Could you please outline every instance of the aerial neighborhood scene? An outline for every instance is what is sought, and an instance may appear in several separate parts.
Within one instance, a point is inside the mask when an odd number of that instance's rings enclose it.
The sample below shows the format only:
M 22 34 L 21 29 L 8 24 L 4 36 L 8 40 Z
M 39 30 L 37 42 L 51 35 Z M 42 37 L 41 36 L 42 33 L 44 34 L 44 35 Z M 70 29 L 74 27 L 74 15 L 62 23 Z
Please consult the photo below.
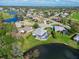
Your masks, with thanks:
M 17 4 L 13 5 L 13 2 L 11 6 L 7 6 L 7 4 L 2 4 L 2 5 L 0 4 L 0 59 L 79 59 L 79 57 L 76 57 L 76 56 L 79 56 L 79 7 L 78 6 L 76 6 L 79 3 L 79 1 L 78 2 L 76 2 L 77 4 L 75 6 L 73 5 L 72 6 L 74 6 L 74 7 L 70 7 L 69 3 L 68 3 L 68 7 L 63 7 L 63 4 L 62 7 L 44 7 L 44 6 L 41 7 L 41 6 L 39 6 L 40 3 L 39 4 L 37 4 L 37 6 L 35 6 L 36 4 L 32 6 L 25 6 L 23 5 L 22 6 L 20 5 L 20 6 L 17 6 Z M 59 57 L 59 56 L 56 55 L 56 54 L 58 54 L 60 55 L 64 53 L 64 54 L 67 53 L 66 55 L 66 57 L 68 57 L 68 58 L 64 58 L 64 56 L 59 58 L 55 58 L 55 57 Z M 75 52 L 72 53 L 70 51 L 75 51 Z M 58 51 L 58 52 L 54 52 L 54 50 Z M 50 55 L 50 57 L 45 57 L 47 56 Z M 56 55 L 56 56 L 53 57 L 52 55 Z M 32 47 L 36 47 L 36 49 Z M 70 49 L 70 50 L 66 50 L 66 49 Z M 68 48 L 65 48 L 65 47 L 68 47 Z M 49 53 L 49 54 L 46 54 L 46 53 Z M 75 0 L 73 0 L 74 2 Z M 62 44 L 63 46 L 61 46 Z M 48 51 L 50 51 L 50 53 Z M 61 53 L 60 51 L 62 51 Z M 52 55 L 50 53 L 52 53 Z M 0 2 L 0 3 L 3 1 Z M 75 4 L 75 3 L 72 3 Z M 55 48 L 56 45 L 56 48 Z M 32 48 L 33 48 L 33 51 Z M 44 55 L 44 56 L 41 56 Z M 55 44 L 53 45 L 53 44 Z M 64 46 L 66 46 L 64 47 Z M 52 48 L 50 49 L 50 48 Z M 78 51 L 76 52 L 76 51 Z M 56 53 L 54 54 L 54 53 Z M 75 53 L 77 53 L 75 54 Z M 41 55 L 39 56 L 39 55 Z M 72 0 L 71 0 L 72 1 Z M 70 3 L 71 3 L 71 2 Z M 10 4 L 11 4 L 11 3 Z M 16 5 L 16 6 L 15 6 Z M 46 5 L 47 6 L 47 5 Z M 48 5 L 49 6 L 49 5 Z M 60 5 L 61 6 L 61 5 Z M 34 6 L 35 6 L 35 7 Z M 39 7 L 38 6 L 39 6 Z M 38 46 L 38 47 L 37 47 Z M 71 48 L 70 48 L 71 47 Z M 54 49 L 55 48 L 55 49 Z M 65 50 L 66 50 L 66 51 Z M 39 51 L 40 51 L 40 52 Z M 64 52 L 65 51 L 65 52 Z M 68 55 L 67 55 L 68 54 Z M 51 57 L 51 58 L 50 58 Z

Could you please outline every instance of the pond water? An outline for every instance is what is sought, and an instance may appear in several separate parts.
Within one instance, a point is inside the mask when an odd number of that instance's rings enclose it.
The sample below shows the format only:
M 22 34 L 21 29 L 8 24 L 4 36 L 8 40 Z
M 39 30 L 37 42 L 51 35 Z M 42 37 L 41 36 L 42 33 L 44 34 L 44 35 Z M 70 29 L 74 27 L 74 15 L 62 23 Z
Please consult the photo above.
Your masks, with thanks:
M 25 52 L 23 56 L 24 56 L 25 59 L 29 58 L 27 59 L 34 59 L 32 58 L 39 59 L 79 59 L 79 50 L 77 49 L 75 49 L 69 46 L 63 44 L 53 43 L 55 44 L 50 44 L 42 45 L 35 47 Z M 34 51 L 37 50 L 37 52 L 35 54 Z M 38 55 L 37 56 L 37 54 L 38 54 Z M 29 56 L 28 57 L 28 55 L 29 55 Z M 33 56 L 34 56 L 34 57 L 33 58 Z
M 12 17 L 14 18 L 11 18 L 3 20 L 3 22 L 9 23 L 18 21 L 18 18 L 16 17 Z

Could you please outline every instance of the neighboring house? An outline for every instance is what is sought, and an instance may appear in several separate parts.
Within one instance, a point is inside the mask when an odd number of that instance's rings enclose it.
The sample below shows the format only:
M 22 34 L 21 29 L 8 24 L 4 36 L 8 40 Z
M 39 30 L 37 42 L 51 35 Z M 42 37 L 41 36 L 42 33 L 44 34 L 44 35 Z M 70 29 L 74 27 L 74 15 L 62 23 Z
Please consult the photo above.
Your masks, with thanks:
M 40 18 L 37 16 L 33 16 L 33 20 L 34 19 L 36 20 Z
M 34 9 L 29 9 L 27 12 L 27 16 L 29 16 L 30 17 L 33 13 Z
M 15 37 L 17 39 L 21 39 L 22 37 L 22 35 L 16 31 L 15 32 L 11 32 L 12 37 Z
M 52 29 L 56 32 L 60 32 L 64 34 L 67 34 L 68 32 L 69 31 L 65 28 L 61 26 L 53 26 Z
M 61 21 L 61 18 L 60 17 L 56 17 L 51 20 L 53 20 L 59 22 Z
M 57 16 L 56 17 L 60 15 L 60 13 L 55 12 L 55 15 L 53 16 Z
M 76 33 L 73 37 L 72 35 L 72 39 L 78 42 L 79 42 L 79 33 L 77 35 Z
M 3 11 L 3 8 L 0 7 L 0 11 Z
M 63 13 L 62 12 L 61 17 L 66 17 L 70 14 L 66 13 Z
M 20 39 L 25 35 L 29 35 L 29 32 L 30 34 L 33 30 L 32 27 L 26 27 L 22 28 L 19 28 L 18 30 L 11 32 L 12 37 L 15 37 L 16 39 Z
M 3 10 L 4 12 L 8 12 L 8 10 L 6 9 Z
M 9 9 L 13 11 L 16 11 L 16 8 L 10 7 Z
M 32 27 L 30 27 L 26 26 L 26 27 L 19 29 L 18 30 L 19 33 L 28 33 L 32 31 L 33 31 Z
M 47 40 L 48 39 L 48 35 L 47 31 L 41 28 L 37 28 L 33 33 L 32 35 L 36 37 L 36 39 L 43 40 Z
M 19 21 L 20 22 L 15 22 L 15 26 L 18 28 L 22 27 L 23 25 L 23 23 Z
M 40 16 L 44 16 L 44 14 L 41 10 L 38 14 Z

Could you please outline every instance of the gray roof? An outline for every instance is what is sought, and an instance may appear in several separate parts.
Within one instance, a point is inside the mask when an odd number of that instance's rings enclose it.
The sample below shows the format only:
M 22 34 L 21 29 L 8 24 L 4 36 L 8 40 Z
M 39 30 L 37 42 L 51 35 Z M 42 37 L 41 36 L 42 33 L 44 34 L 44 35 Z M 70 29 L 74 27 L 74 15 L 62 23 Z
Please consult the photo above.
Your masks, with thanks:
M 22 22 L 15 22 L 16 27 L 21 27 L 23 25 Z
M 32 27 L 24 27 L 23 29 L 24 31 L 28 31 L 32 30 Z
M 60 26 L 54 26 L 52 27 L 56 30 L 54 31 L 61 31 L 66 30 L 64 27 Z
M 37 28 L 33 33 L 33 35 L 38 35 L 42 36 L 43 34 L 47 32 L 47 31 L 41 28 Z
M 26 26 L 26 27 L 19 29 L 18 30 L 18 31 L 22 31 L 27 32 L 33 30 L 32 27 Z
M 73 39 L 77 41 L 79 41 L 79 34 L 77 34 Z

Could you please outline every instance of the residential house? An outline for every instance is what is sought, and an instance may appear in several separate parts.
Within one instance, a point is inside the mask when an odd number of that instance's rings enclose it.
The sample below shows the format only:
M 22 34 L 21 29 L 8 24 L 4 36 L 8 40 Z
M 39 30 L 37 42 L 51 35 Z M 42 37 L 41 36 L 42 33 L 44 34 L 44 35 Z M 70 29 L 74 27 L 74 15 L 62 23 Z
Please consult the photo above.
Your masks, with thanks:
M 22 34 L 18 33 L 18 31 L 15 31 L 11 32 L 12 37 L 15 37 L 17 39 L 21 39 L 22 38 Z
M 19 28 L 23 26 L 23 24 L 20 20 L 19 22 L 15 22 L 15 26 L 18 28 Z
M 44 14 L 41 10 L 38 14 L 40 16 L 44 16 Z
M 19 28 L 15 31 L 12 31 L 11 33 L 12 37 L 15 37 L 17 39 L 23 38 L 21 37 L 24 36 L 24 33 L 26 35 L 27 33 L 27 35 L 31 32 L 33 31 L 32 27 L 27 27 L 29 26 L 23 28 Z
M 59 17 L 54 17 L 52 20 L 59 22 L 61 21 L 61 18 Z
M 21 33 L 28 33 L 32 31 L 33 31 L 32 27 L 26 26 L 26 27 L 18 29 L 18 32 Z
M 78 42 L 79 42 L 79 33 L 77 35 L 76 33 L 73 37 L 72 35 L 72 39 Z
M 27 12 L 27 16 L 29 17 L 32 16 L 34 9 L 29 9 Z
M 69 14 L 65 12 L 66 13 L 61 13 L 61 17 L 63 17 L 63 18 L 68 16 Z
M 64 34 L 67 34 L 68 32 L 68 31 L 65 27 L 59 26 L 53 26 L 52 29 L 56 32 L 60 32 Z
M 47 31 L 42 28 L 37 28 L 33 33 L 32 35 L 36 37 L 36 39 L 43 40 L 47 40 L 48 39 L 48 35 Z
M 3 9 L 4 8 L 0 7 L 0 11 L 3 11 Z
M 9 9 L 12 11 L 16 11 L 16 8 L 10 7 Z
M 57 12 L 56 11 L 54 16 L 58 17 L 58 16 L 61 14 Z

